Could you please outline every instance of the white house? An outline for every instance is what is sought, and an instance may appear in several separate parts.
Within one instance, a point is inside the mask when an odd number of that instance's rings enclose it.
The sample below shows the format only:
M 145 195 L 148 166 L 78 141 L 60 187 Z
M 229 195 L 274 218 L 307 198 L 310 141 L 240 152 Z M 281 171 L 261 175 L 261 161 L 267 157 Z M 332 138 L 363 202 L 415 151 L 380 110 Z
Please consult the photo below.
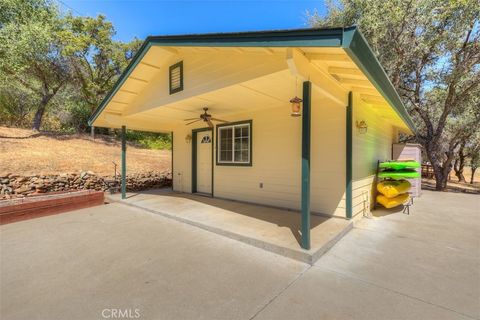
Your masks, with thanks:
M 205 194 L 210 196 L 298 210 L 302 213 L 302 248 L 309 248 L 310 212 L 352 219 L 369 211 L 372 201 L 372 182 L 378 160 L 390 159 L 392 146 L 400 131 L 411 135 L 415 128 L 398 95 L 365 39 L 355 27 L 330 29 L 311 29 L 148 37 L 117 83 L 90 119 L 91 126 L 173 133 L 173 189 L 180 192 Z M 303 101 L 295 103 L 295 96 Z

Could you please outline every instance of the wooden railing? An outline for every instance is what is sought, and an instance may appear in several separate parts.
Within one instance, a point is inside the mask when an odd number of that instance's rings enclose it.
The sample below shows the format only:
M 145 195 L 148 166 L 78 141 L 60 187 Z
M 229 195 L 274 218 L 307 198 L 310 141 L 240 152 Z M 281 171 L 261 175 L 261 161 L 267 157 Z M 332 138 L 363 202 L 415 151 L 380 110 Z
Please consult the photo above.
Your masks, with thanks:
M 422 178 L 434 179 L 434 175 L 433 166 L 428 164 L 422 164 L 421 169 L 421 174 Z
M 434 173 L 433 166 L 429 164 L 422 164 L 421 169 L 421 174 L 422 178 L 432 179 L 436 178 L 434 176 Z M 448 177 L 448 181 L 451 181 L 451 176 L 449 172 Z

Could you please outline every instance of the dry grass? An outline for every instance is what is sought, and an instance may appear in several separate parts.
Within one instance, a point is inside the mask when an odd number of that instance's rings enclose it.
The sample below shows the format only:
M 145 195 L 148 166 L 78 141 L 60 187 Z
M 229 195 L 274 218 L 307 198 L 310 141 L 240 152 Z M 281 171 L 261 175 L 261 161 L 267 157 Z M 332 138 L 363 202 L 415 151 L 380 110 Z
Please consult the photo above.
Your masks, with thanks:
M 89 170 L 101 175 L 113 175 L 113 166 L 112 161 L 120 165 L 121 157 L 121 147 L 120 142 L 106 137 L 99 137 L 93 142 L 88 135 L 63 135 L 46 133 L 42 134 L 35 134 L 29 130 L 0 127 L 0 172 L 14 173 L 23 175 L 44 174 L 53 174 L 84 171 Z M 170 172 L 171 162 L 171 156 L 170 151 L 145 149 L 134 145 L 129 145 L 127 149 L 127 173 L 139 173 L 151 171 L 160 172 L 166 171 Z
M 480 194 L 480 184 L 478 181 L 473 184 L 467 183 L 460 183 L 456 181 L 450 181 L 447 183 L 447 187 L 445 191 L 450 192 L 456 192 L 469 193 Z M 433 179 L 427 179 L 423 178 L 422 181 L 422 188 L 431 190 L 435 190 L 435 180 Z
M 449 179 L 446 190 L 444 191 L 451 192 L 456 192 L 471 193 L 480 194 L 480 170 L 477 170 L 475 174 L 473 184 L 469 184 L 471 177 L 471 167 L 464 167 L 464 176 L 467 182 L 468 183 L 459 182 L 453 170 L 450 172 Z M 430 179 L 422 178 L 422 188 L 434 190 L 435 188 L 435 179 Z
M 471 176 L 471 168 L 467 166 L 464 169 L 463 173 L 466 180 L 466 181 L 470 182 Z M 478 170 L 476 170 L 474 178 L 474 184 L 477 184 L 477 186 L 480 182 L 480 169 Z M 452 181 L 456 181 L 459 179 L 455 176 L 455 172 L 452 170 L 450 173 L 450 180 Z

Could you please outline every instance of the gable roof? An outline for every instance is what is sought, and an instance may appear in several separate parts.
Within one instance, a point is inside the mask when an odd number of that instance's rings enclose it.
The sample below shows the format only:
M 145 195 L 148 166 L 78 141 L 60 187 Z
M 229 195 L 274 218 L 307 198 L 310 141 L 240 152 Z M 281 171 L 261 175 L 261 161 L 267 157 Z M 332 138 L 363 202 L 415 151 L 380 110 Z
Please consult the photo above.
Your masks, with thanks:
M 116 83 L 91 116 L 88 122 L 91 126 L 99 115 L 122 85 L 136 66 L 141 60 L 151 46 L 218 47 L 335 47 L 342 48 L 356 64 L 409 128 L 415 133 L 415 126 L 399 96 L 383 68 L 365 39 L 356 26 L 342 28 L 316 28 L 249 32 L 227 33 L 193 34 L 186 35 L 148 36 L 126 69 L 119 78 Z

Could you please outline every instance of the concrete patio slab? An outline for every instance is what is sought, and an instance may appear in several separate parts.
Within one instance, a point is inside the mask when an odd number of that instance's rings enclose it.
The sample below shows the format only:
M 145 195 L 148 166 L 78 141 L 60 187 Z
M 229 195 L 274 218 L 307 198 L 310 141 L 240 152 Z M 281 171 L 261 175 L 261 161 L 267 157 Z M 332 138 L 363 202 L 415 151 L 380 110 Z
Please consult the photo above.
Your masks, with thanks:
M 314 266 L 310 269 L 286 291 L 265 309 L 256 316 L 254 320 L 283 320 L 298 319 L 307 320 L 330 319 L 355 320 L 431 320 L 467 320 L 468 318 L 457 313 L 418 300 L 371 284 L 330 270 Z
M 479 211 L 480 197 L 476 195 L 425 192 L 421 199 L 417 200 L 412 208 L 411 215 L 396 214 L 392 211 L 386 210 L 374 212 L 378 218 L 371 221 L 363 221 L 357 225 L 354 232 L 335 248 L 335 252 L 318 262 L 318 265 L 347 274 L 356 276 L 366 281 L 449 308 L 457 310 L 470 317 L 480 318 L 480 230 Z
M 64 319 L 104 319 L 101 312 L 106 309 L 139 310 L 141 319 L 249 319 L 302 273 L 308 265 L 181 223 L 119 204 L 110 204 L 103 206 L 80 210 L 62 214 L 4 225 L 0 227 L 0 299 L 0 318 L 4 320 L 47 319 L 51 320 Z
M 353 227 L 353 223 L 347 220 L 339 218 L 333 218 L 315 215 L 311 215 L 311 250 L 303 250 L 300 245 L 300 216 L 298 212 L 276 208 L 196 195 L 174 192 L 168 189 L 160 189 L 144 192 L 127 194 L 127 199 L 121 200 L 119 194 L 106 196 L 109 201 L 117 201 L 133 207 L 139 208 L 219 234 L 293 259 L 312 264 L 316 261 Z
M 303 263 L 143 210 L 116 203 L 0 226 L 0 318 L 9 320 L 26 319 L 103 319 L 101 312 L 106 309 L 139 310 L 141 319 L 370 319 L 480 319 L 480 225 L 477 218 L 480 197 L 472 195 L 426 192 L 412 207 L 411 216 L 391 211 L 377 211 L 375 219 L 363 219 L 313 266 Z
M 355 228 L 318 261 L 287 294 L 280 296 L 258 319 L 290 319 L 294 317 L 309 319 L 327 318 L 344 319 L 480 319 L 480 226 L 479 213 L 480 197 L 476 195 L 432 192 L 425 191 L 420 199 L 416 200 L 409 216 L 396 210 L 376 210 L 373 219 L 364 219 L 356 224 Z

